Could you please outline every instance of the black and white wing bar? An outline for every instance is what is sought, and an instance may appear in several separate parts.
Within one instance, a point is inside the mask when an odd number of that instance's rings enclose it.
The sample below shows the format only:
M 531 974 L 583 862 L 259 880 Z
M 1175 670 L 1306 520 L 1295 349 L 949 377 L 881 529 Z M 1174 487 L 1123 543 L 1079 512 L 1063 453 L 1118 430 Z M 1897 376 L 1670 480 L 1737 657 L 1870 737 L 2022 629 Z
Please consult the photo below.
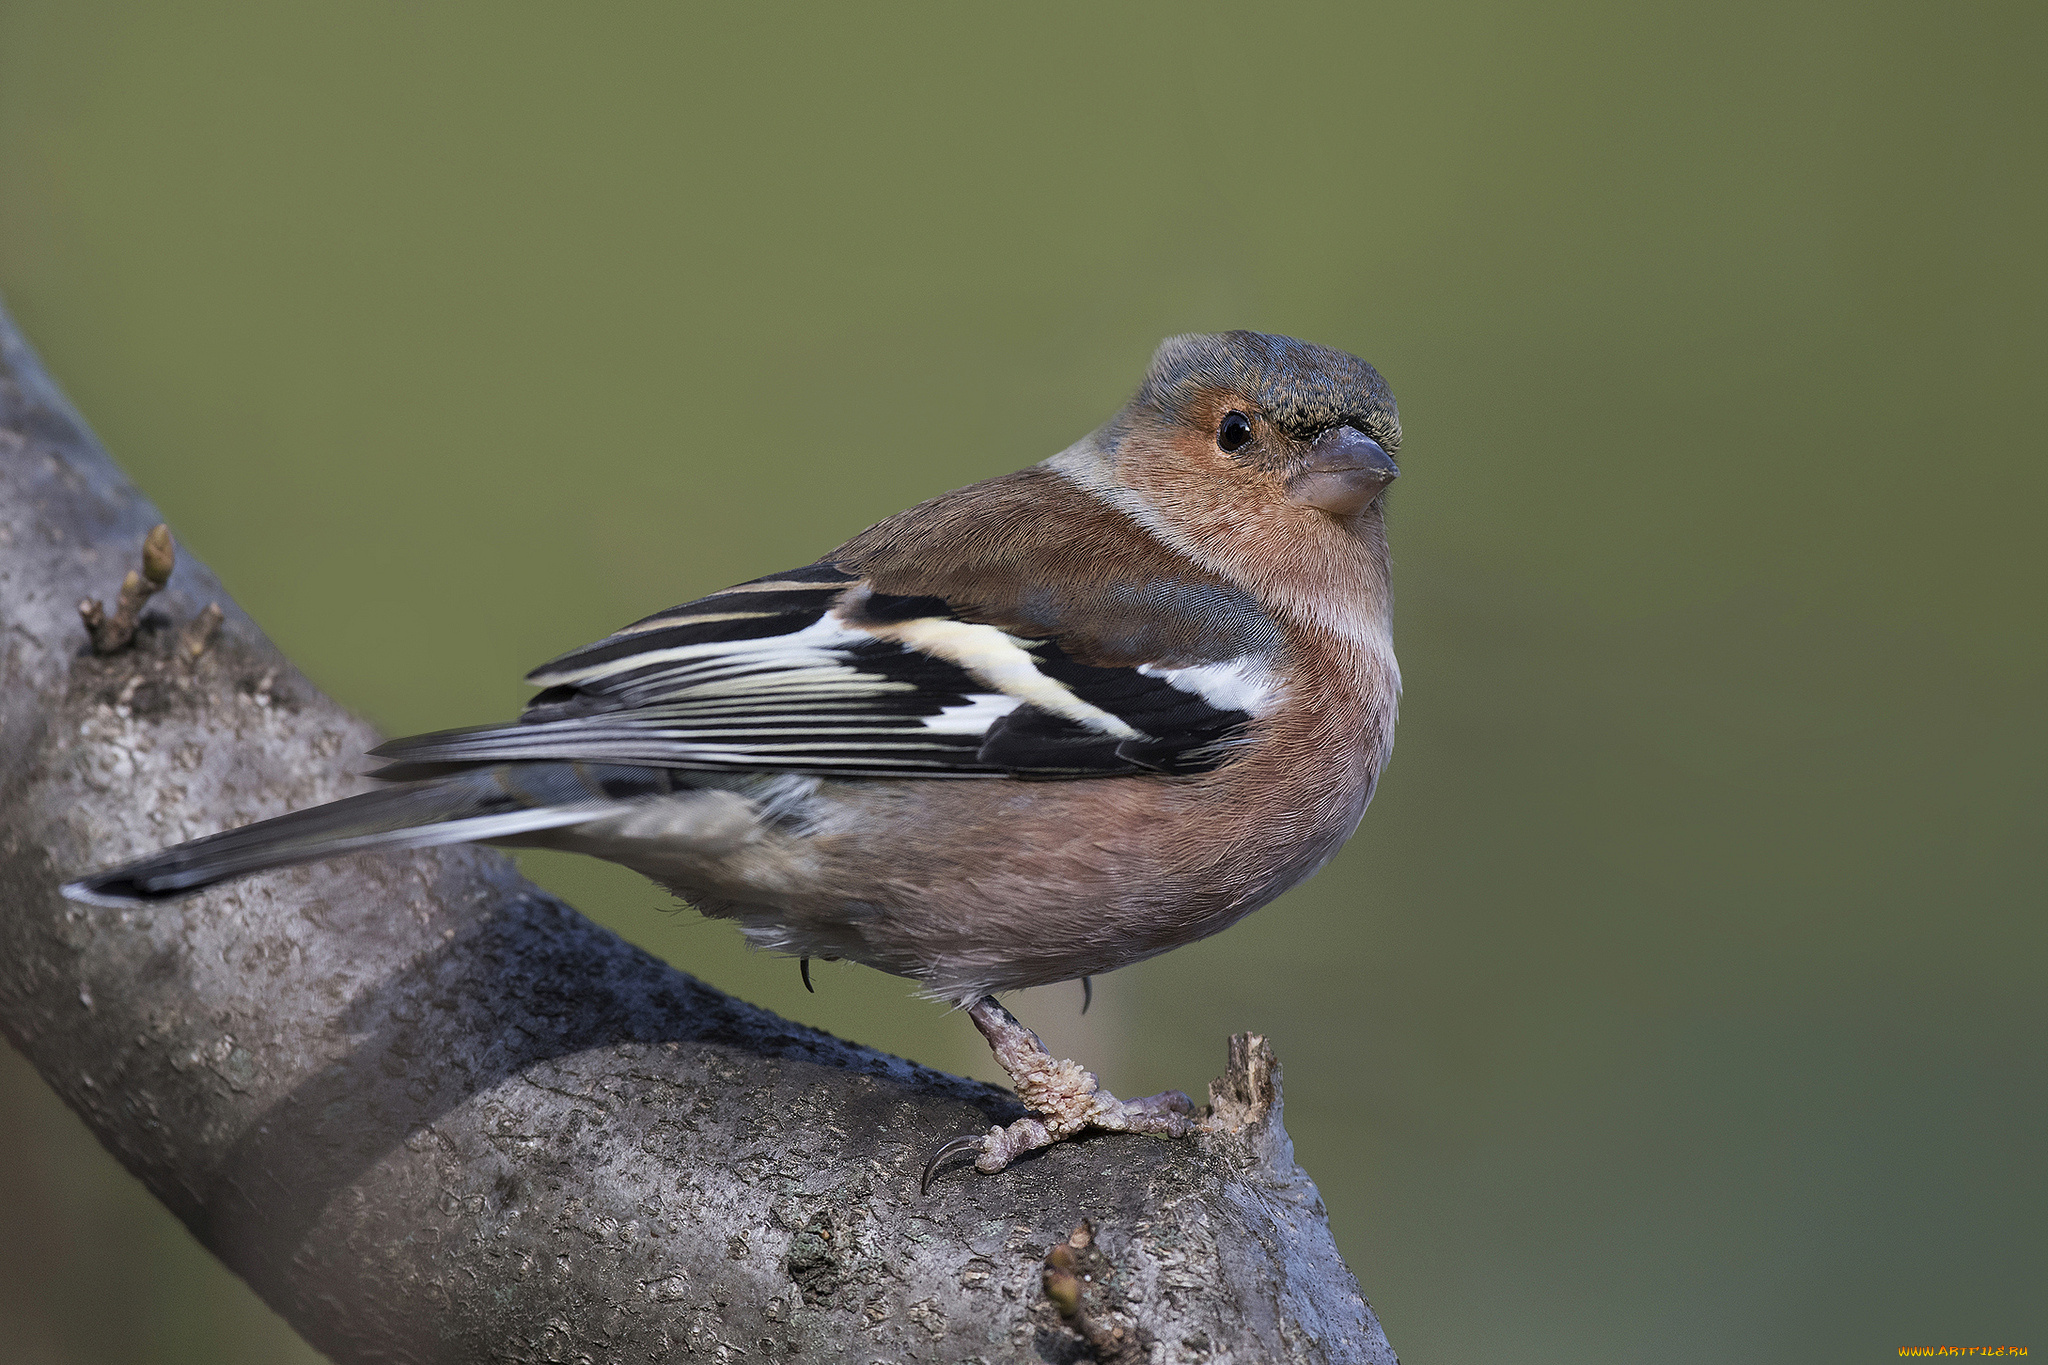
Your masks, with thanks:
M 378 775 L 398 780 L 461 765 L 551 759 L 709 770 L 781 771 L 845 777 L 1073 777 L 1206 771 L 1227 759 L 1233 738 L 1276 697 L 1277 682 L 1263 659 L 1248 657 L 1187 668 L 1100 668 L 1074 662 L 1054 640 L 1020 638 L 991 625 L 960 620 L 938 597 L 873 599 L 858 580 L 826 564 L 737 587 L 657 615 L 550 663 L 528 677 L 544 688 L 520 722 L 396 740 L 373 752 L 393 762 Z

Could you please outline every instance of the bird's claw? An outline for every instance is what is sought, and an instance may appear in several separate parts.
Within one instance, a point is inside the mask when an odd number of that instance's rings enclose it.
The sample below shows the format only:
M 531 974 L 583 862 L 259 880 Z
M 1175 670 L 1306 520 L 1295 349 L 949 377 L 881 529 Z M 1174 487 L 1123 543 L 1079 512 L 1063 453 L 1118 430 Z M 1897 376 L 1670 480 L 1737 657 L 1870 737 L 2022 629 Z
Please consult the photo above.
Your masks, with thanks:
M 944 1142 L 934 1151 L 923 1169 L 920 1184 L 920 1196 L 928 1194 L 929 1186 L 937 1168 L 944 1159 L 959 1152 L 983 1147 L 991 1136 L 977 1133 L 958 1136 Z M 1001 1133 L 1002 1129 L 993 1129 L 993 1133 Z

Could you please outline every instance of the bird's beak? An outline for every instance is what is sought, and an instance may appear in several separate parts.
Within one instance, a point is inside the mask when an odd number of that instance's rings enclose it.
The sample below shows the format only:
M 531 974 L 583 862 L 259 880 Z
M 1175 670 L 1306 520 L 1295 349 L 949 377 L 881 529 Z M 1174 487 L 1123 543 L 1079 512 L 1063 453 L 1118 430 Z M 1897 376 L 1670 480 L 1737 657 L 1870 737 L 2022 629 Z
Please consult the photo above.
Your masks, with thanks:
M 1353 516 L 1369 505 L 1400 474 L 1396 463 L 1376 441 L 1347 425 L 1327 432 L 1312 445 L 1305 466 L 1288 481 L 1287 499 L 1296 504 L 1314 507 L 1339 518 Z

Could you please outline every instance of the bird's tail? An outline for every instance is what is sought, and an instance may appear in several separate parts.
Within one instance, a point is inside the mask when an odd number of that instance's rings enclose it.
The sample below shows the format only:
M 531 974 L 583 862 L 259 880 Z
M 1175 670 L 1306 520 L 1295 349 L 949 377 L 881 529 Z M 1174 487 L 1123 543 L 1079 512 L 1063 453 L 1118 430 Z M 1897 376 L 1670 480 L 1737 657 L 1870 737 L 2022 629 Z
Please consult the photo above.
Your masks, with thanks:
M 371 792 L 189 841 L 64 885 L 64 896 L 92 904 L 122 904 L 178 898 L 241 875 L 373 849 L 406 849 L 495 840 L 587 822 L 625 803 L 675 789 L 671 775 L 662 769 L 561 762 L 527 762 L 471 769 Z

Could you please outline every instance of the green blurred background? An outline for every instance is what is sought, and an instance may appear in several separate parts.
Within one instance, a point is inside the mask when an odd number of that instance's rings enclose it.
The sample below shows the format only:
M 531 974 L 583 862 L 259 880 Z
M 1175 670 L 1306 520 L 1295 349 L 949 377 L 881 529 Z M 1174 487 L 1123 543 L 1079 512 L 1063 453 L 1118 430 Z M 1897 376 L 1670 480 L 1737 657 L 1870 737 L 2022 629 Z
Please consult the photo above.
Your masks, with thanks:
M 1406 1362 L 1875 1361 L 1908 1344 L 2048 1344 L 2045 1321 L 2042 699 L 2045 15 L 2042 5 L 1334 6 L 688 8 L 669 5 L 0 2 L 0 291 L 61 382 L 178 533 L 317 682 L 394 733 L 510 715 L 525 668 L 651 610 L 793 564 L 921 497 L 1041 459 L 1113 411 L 1164 334 L 1244 326 L 1299 335 L 1369 357 L 1399 394 L 1408 440 L 1391 516 L 1407 696 L 1398 753 L 1360 835 L 1319 879 L 1219 938 L 1103 980 L 1085 1021 L 1073 986 L 1012 1003 L 1121 1093 L 1204 1086 L 1234 1029 L 1269 1031 L 1287 1067 L 1288 1122 L 1345 1250 Z M 136 1188 L 11 1052 L 0 1056 L 0 1341 L 19 1362 L 275 1362 L 312 1354 Z M 947 1068 L 993 1074 L 971 1027 L 864 968 L 821 967 L 818 990 L 616 869 L 534 856 L 531 873 L 686 970 L 798 1019 Z

